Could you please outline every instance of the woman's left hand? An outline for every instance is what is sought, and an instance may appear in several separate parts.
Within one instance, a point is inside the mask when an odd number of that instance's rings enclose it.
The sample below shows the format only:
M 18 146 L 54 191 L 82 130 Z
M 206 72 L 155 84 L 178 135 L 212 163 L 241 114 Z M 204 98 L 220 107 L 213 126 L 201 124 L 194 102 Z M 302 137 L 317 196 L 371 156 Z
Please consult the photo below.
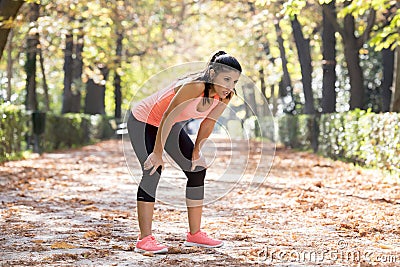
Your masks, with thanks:
M 205 159 L 200 151 L 193 151 L 192 156 L 192 164 L 191 171 L 194 171 L 197 166 L 198 166 L 202 167 L 207 168 L 207 164 Z

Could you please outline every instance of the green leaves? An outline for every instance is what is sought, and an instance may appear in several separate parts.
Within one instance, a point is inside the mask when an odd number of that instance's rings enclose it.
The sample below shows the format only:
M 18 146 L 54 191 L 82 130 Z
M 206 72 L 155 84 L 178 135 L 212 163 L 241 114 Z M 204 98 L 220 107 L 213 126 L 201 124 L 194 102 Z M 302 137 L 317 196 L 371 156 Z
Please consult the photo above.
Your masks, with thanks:
M 400 115 L 396 113 L 386 113 L 378 114 L 362 110 L 356 110 L 339 114 L 325 114 L 317 121 L 319 125 L 319 152 L 325 155 L 338 159 L 343 159 L 373 167 L 377 167 L 395 172 L 399 172 L 400 156 L 400 133 L 399 129 L 400 121 Z M 281 142 L 288 146 L 304 149 L 310 149 L 311 135 L 313 130 L 309 122 L 314 118 L 308 115 L 292 116 L 288 114 L 279 118 L 279 133 Z
M 289 15 L 291 17 L 300 14 L 301 10 L 306 6 L 306 1 L 304 0 L 292 0 L 285 2 L 283 5 L 283 9 L 284 13 Z
M 389 48 L 393 50 L 396 47 L 400 45 L 400 34 L 398 29 L 400 28 L 400 9 L 398 9 L 388 24 L 374 34 L 371 39 L 370 44 L 375 47 L 375 49 L 379 51 L 383 49 Z
M 40 46 L 44 55 L 52 110 L 60 111 L 63 83 L 63 67 L 65 37 L 67 33 L 73 33 L 74 42 L 80 34 L 84 37 L 79 40 L 84 42 L 84 83 L 90 77 L 102 82 L 101 76 L 96 68 L 100 63 L 110 70 L 107 86 L 107 113 L 112 112 L 113 102 L 113 86 L 110 78 L 117 72 L 122 75 L 122 92 L 125 110 L 129 108 L 128 104 L 133 93 L 150 76 L 167 67 L 184 62 L 197 60 L 206 61 L 210 52 L 222 47 L 246 63 L 245 74 L 259 82 L 259 70 L 263 68 L 267 89 L 277 85 L 281 79 L 280 48 L 276 45 L 277 35 L 274 24 L 279 23 L 288 62 L 288 67 L 295 88 L 299 82 L 301 75 L 291 33 L 290 17 L 296 15 L 302 27 L 303 34 L 310 39 L 312 57 L 317 79 L 321 77 L 321 32 L 322 12 L 320 4 L 328 4 L 331 0 L 308 1 L 304 0 L 292 0 L 286 1 L 272 0 L 230 1 L 123 1 L 119 0 L 99 1 L 56 0 L 54 1 L 41 1 L 41 16 L 34 28 L 40 35 Z M 366 18 L 370 9 L 377 9 L 377 20 L 372 31 L 370 44 L 378 50 L 385 48 L 394 49 L 400 43 L 400 10 L 390 9 L 397 1 L 391 0 L 352 1 L 348 6 L 344 7 L 345 0 L 336 0 L 337 11 L 343 16 L 350 14 L 356 17 L 356 34 L 361 34 L 366 28 Z M 15 63 L 13 67 L 13 94 L 19 95 L 17 102 L 22 103 L 24 99 L 23 67 L 24 53 L 23 44 L 30 27 L 25 23 L 29 14 L 22 8 L 19 16 L 14 20 L 1 21 L 6 27 L 15 26 L 12 57 Z M 123 43 L 120 57 L 115 54 L 117 33 L 123 33 Z M 4 52 L 0 68 L 5 74 L 8 55 Z M 338 64 L 343 56 L 343 48 L 338 44 Z M 386 21 L 384 15 L 387 11 L 395 12 Z M 7 88 L 6 79 L 3 79 L 0 87 Z M 151 92 L 141 92 L 141 97 Z M 269 47 L 264 51 L 264 45 Z M 347 75 L 342 73 L 338 76 Z

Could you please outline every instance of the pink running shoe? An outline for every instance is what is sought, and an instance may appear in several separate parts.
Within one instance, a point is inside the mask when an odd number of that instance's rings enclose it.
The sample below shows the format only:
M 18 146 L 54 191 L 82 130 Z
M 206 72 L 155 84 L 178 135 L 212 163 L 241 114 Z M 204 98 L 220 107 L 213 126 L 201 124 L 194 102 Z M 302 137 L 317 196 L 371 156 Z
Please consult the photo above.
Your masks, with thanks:
M 168 248 L 166 246 L 159 244 L 156 240 L 154 236 L 150 235 L 145 237 L 141 240 L 138 238 L 135 249 L 134 251 L 137 252 L 141 253 L 150 252 L 155 254 L 160 253 L 166 253 L 168 252 Z
M 198 232 L 192 235 L 189 231 L 187 234 L 187 239 L 184 244 L 186 246 L 194 246 L 198 247 L 215 248 L 220 247 L 223 245 L 223 241 L 210 238 L 205 232 L 198 231 Z

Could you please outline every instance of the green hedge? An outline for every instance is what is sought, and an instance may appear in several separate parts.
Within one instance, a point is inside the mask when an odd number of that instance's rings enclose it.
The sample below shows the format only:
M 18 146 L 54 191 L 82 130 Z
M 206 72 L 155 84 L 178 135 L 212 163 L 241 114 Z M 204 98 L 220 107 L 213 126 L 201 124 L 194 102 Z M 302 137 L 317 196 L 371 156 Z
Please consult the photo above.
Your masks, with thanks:
M 61 115 L 47 114 L 46 117 L 46 125 L 45 132 L 43 136 L 43 147 L 45 151 L 50 151 L 62 148 L 67 148 L 80 146 L 100 140 L 109 138 L 113 136 L 115 131 L 111 125 L 109 118 L 99 115 L 75 114 L 69 114 Z
M 288 147 L 304 149 L 311 149 L 317 150 L 317 140 L 319 132 L 318 124 L 320 119 L 318 116 L 302 115 L 293 116 L 289 115 L 286 115 L 278 118 L 278 133 L 279 137 L 278 140 L 283 144 Z
M 314 139 L 318 139 L 318 151 L 324 155 L 337 159 L 344 159 L 353 162 L 370 166 L 377 167 L 400 173 L 400 114 L 396 113 L 386 113 L 378 114 L 361 110 L 350 111 L 350 112 L 330 114 L 324 114 L 319 116 L 307 115 L 300 115 L 296 116 L 286 115 L 278 118 L 279 130 L 279 139 L 284 145 L 302 149 L 312 149 L 313 134 L 315 134 Z
M 5 105 L 0 105 L 0 138 L 1 142 L 0 149 L 0 162 L 4 159 L 10 159 L 18 156 L 22 153 L 24 148 L 26 148 L 26 138 L 28 131 L 27 123 L 28 121 L 28 117 L 25 112 L 23 107 L 7 104 L 3 104 Z
M 52 151 L 58 149 L 76 147 L 113 137 L 115 133 L 115 124 L 111 118 L 100 115 L 74 114 L 57 115 L 50 113 L 46 113 L 45 131 L 40 137 L 42 151 Z M 33 133 L 32 114 L 27 113 L 22 106 L 5 105 L 0 105 L 0 116 L 1 120 L 0 129 L 0 137 L 1 141 L 0 150 L 0 162 L 8 160 L 18 156 L 29 148 L 33 141 Z

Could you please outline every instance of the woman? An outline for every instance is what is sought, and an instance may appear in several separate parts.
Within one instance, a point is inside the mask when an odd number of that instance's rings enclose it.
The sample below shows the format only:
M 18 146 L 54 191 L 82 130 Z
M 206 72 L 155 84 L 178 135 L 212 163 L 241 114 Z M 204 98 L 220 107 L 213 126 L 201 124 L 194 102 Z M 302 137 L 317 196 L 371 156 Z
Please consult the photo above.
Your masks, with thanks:
M 204 71 L 179 79 L 171 85 L 145 99 L 133 108 L 128 120 L 128 130 L 132 145 L 142 167 L 143 175 L 137 191 L 137 209 L 140 232 L 136 245 L 135 252 L 167 253 L 167 247 L 158 243 L 152 235 L 152 222 L 156 191 L 163 166 L 162 154 L 164 149 L 182 169 L 187 177 L 186 194 L 186 202 L 188 213 L 189 230 L 185 246 L 218 247 L 223 245 L 222 241 L 210 238 L 206 233 L 200 230 L 204 192 L 204 180 L 206 173 L 206 166 L 205 161 L 200 152 L 201 145 L 212 133 L 215 123 L 235 93 L 235 86 L 240 76 L 242 70 L 238 60 L 223 51 L 218 51 L 211 58 Z M 196 140 L 194 144 L 179 122 L 188 120 L 192 118 L 203 118 L 198 131 Z

